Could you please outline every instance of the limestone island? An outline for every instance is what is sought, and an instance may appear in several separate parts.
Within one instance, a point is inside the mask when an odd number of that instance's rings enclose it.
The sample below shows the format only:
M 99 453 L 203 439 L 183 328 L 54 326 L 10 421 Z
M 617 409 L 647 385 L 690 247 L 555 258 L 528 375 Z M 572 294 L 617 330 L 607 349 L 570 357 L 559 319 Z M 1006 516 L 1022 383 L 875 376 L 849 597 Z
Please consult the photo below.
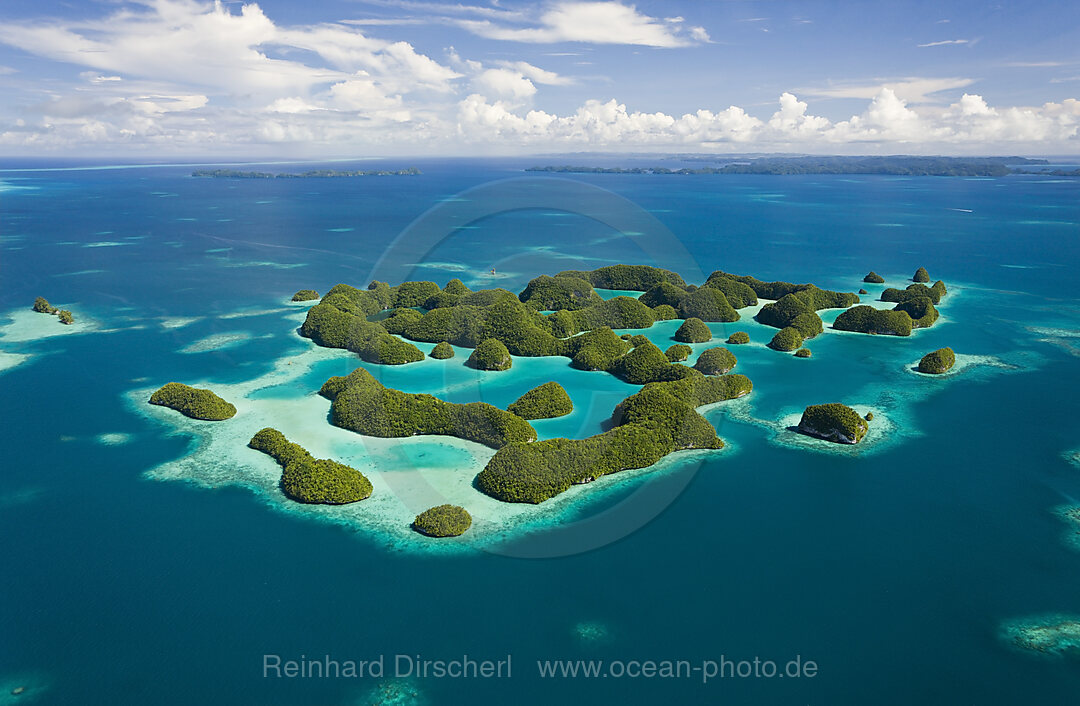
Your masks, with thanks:
M 426 510 L 415 518 L 412 526 L 416 531 L 429 537 L 438 538 L 454 537 L 462 535 L 471 527 L 472 521 L 471 515 L 462 507 L 448 504 L 444 504 Z
M 804 411 L 797 428 L 799 432 L 829 441 L 847 444 L 856 444 L 864 437 L 868 430 L 868 422 L 850 407 L 840 403 L 829 403 L 808 406 Z
M 700 372 L 706 375 L 722 375 L 734 368 L 737 363 L 736 357 L 728 349 L 721 347 L 704 350 L 699 356 L 693 367 Z
M 683 344 L 674 344 L 664 351 L 665 355 L 670 362 L 681 362 L 686 361 L 693 351 L 693 350 L 690 346 Z
M 885 282 L 884 278 L 879 275 L 873 271 L 871 271 L 866 275 L 865 275 L 862 281 L 866 283 L 882 284 Z
M 507 407 L 507 411 L 528 420 L 556 418 L 570 414 L 573 410 L 573 403 L 565 389 L 559 383 L 552 381 L 539 386 L 528 391 Z
M 920 361 L 917 368 L 918 372 L 929 374 L 942 374 L 950 370 L 955 365 L 955 352 L 949 347 L 945 347 L 926 354 Z
M 321 297 L 317 291 L 309 289 L 303 289 L 298 291 L 292 296 L 291 301 L 296 302 L 300 302 L 316 300 Z
M 33 311 L 57 316 L 61 324 L 69 325 L 75 322 L 71 311 L 58 309 L 50 304 L 44 297 L 37 297 L 32 307 Z
M 751 341 L 748 333 L 743 331 L 738 331 L 731 334 L 726 341 L 729 344 L 738 345 L 747 344 Z
M 303 447 L 288 441 L 282 433 L 272 428 L 264 428 L 255 434 L 249 443 L 249 447 L 267 454 L 276 460 L 283 469 L 280 484 L 283 491 L 289 498 L 303 503 L 340 505 L 359 501 L 369 497 L 373 489 L 369 480 L 356 469 L 328 459 L 315 459 Z
M 190 418 L 207 421 L 221 421 L 232 418 L 237 411 L 234 405 L 226 401 L 208 389 L 195 388 L 178 382 L 169 382 L 153 393 L 149 400 L 150 404 L 164 406 L 180 412 Z

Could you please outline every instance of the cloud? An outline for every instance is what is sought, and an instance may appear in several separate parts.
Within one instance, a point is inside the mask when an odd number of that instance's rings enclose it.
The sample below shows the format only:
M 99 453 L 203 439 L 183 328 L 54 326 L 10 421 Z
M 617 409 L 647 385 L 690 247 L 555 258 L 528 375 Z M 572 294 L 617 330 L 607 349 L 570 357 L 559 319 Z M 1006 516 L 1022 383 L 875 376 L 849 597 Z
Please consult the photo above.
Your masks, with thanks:
M 542 12 L 530 26 L 512 26 L 502 21 L 482 20 L 457 20 L 457 25 L 475 34 L 490 39 L 534 43 L 578 42 L 604 44 L 619 44 L 661 47 L 680 47 L 704 40 L 699 38 L 708 34 L 700 27 L 690 28 L 688 38 L 678 23 L 667 21 L 640 13 L 634 6 L 612 1 L 604 2 L 561 2 Z
M 834 85 L 822 88 L 803 88 L 798 91 L 808 95 L 832 98 L 850 98 L 871 99 L 878 95 L 883 87 L 890 89 L 900 98 L 910 103 L 922 103 L 933 102 L 932 94 L 966 87 L 974 83 L 974 79 L 958 77 L 938 78 L 908 77 L 903 79 L 887 80 L 879 80 L 871 83 Z
M 966 39 L 955 39 L 951 40 L 943 40 L 916 45 L 920 48 L 941 46 L 948 45 L 960 45 L 972 43 L 972 40 Z

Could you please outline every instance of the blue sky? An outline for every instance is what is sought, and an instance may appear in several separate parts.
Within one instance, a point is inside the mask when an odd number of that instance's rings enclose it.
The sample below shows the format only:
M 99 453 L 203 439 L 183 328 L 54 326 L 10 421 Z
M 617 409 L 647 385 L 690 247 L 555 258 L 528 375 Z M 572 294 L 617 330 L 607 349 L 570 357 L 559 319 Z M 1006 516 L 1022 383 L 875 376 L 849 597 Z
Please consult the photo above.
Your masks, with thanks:
M 5 0 L 0 13 L 0 154 L 321 156 L 507 154 L 594 151 L 1024 154 L 1078 154 L 1080 148 L 1080 2 L 798 2 L 729 0 L 662 2 L 360 0 L 229 2 L 162 0 L 74 2 Z

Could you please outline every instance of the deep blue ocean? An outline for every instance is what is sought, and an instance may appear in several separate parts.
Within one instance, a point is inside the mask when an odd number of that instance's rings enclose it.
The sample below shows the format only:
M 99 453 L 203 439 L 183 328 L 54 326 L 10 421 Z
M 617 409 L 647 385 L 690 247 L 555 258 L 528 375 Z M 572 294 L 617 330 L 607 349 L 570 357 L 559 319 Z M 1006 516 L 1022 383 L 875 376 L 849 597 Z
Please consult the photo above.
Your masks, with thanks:
M 0 163 L 0 353 L 29 356 L 0 372 L 0 541 L 0 704 L 727 704 L 970 704 L 1073 703 L 1080 692 L 1080 659 L 1019 651 L 1002 633 L 1007 622 L 1080 615 L 1080 543 L 1057 511 L 1080 501 L 1080 294 L 1080 180 L 1035 176 L 960 178 L 866 176 L 570 175 L 529 182 L 523 168 L 550 160 L 516 159 L 253 165 L 263 171 L 420 167 L 422 176 L 256 180 L 192 178 L 192 166 L 34 170 L 49 164 Z M 706 412 L 729 447 L 683 470 L 678 463 L 618 480 L 561 516 L 566 521 L 592 516 L 644 492 L 673 495 L 651 521 L 593 550 L 545 558 L 523 558 L 546 540 L 543 526 L 510 538 L 510 552 L 410 550 L 372 530 L 294 513 L 254 489 L 154 480 L 146 472 L 189 454 L 194 440 L 129 402 L 129 392 L 169 381 L 243 384 L 310 345 L 296 335 L 296 308 L 283 304 L 297 289 L 365 284 L 378 273 L 520 290 L 535 275 L 623 262 L 672 265 L 691 281 L 716 269 L 855 292 L 871 268 L 900 286 L 921 265 L 950 286 L 939 324 L 908 339 L 828 333 L 808 343 L 814 357 L 803 361 L 754 345 L 735 350 L 756 391 L 743 401 Z M 561 360 L 522 363 L 499 381 L 444 391 L 457 402 L 482 389 L 485 400 L 503 405 L 545 377 L 562 381 L 583 411 L 570 422 L 537 426 L 543 436 L 593 434 L 632 385 L 572 370 Z M 815 662 L 816 676 L 796 678 L 541 678 L 536 660 L 755 660 Z M 793 442 L 776 421 L 810 404 L 840 400 L 880 410 L 888 432 L 859 452 L 827 451 Z M 384 678 L 264 678 L 263 655 L 361 661 L 386 655 Z M 510 679 L 394 678 L 397 653 L 437 659 L 513 659 Z M 26 341 L 13 334 L 39 294 L 93 323 L 85 331 Z M 949 345 L 973 364 L 955 375 L 929 380 L 908 370 L 925 352 Z M 377 371 L 388 386 L 438 393 L 446 380 L 405 368 Z M 340 359 L 267 396 L 309 395 L 329 375 L 346 373 L 360 362 Z M 745 318 L 713 331 L 747 330 L 760 343 L 771 330 Z M 192 354 L 183 349 L 220 334 L 230 345 Z M 666 348 L 673 329 L 669 322 L 644 332 Z M 416 234 L 434 222 L 437 238 Z

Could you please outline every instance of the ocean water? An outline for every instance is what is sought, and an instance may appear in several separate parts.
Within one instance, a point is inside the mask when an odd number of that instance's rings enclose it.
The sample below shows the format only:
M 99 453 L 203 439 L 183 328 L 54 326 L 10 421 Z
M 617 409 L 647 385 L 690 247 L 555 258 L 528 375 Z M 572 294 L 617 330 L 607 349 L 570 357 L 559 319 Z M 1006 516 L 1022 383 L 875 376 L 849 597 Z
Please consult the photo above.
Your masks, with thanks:
M 1080 181 L 1040 177 L 964 178 L 582 175 L 536 180 L 521 172 L 532 160 L 418 162 L 418 177 L 260 181 L 192 179 L 190 167 L 33 171 L 27 162 L 0 172 L 0 386 L 4 455 L 0 473 L 0 534 L 5 546 L 0 598 L 0 704 L 462 704 L 467 703 L 984 704 L 1073 701 L 1080 686 L 1080 660 L 1017 650 L 1002 633 L 1009 621 L 1080 615 L 1080 544 L 1059 510 L 1080 503 L 1080 302 L 1075 287 L 1080 251 Z M 432 438 L 382 443 L 328 428 L 318 386 L 362 364 L 348 354 L 318 350 L 295 334 L 305 308 L 286 301 L 294 290 L 404 276 L 520 290 L 534 275 L 621 262 L 669 265 L 694 282 L 715 269 L 855 291 L 870 268 L 901 288 L 918 265 L 950 286 L 938 324 L 907 339 L 825 331 L 807 361 L 765 349 L 772 330 L 751 320 L 711 325 L 716 340 L 745 329 L 753 343 L 733 349 L 755 392 L 704 411 L 728 445 L 722 452 L 675 454 L 650 472 L 629 472 L 574 489 L 549 507 L 501 509 L 476 497 L 477 539 L 433 545 L 400 523 L 420 500 L 479 496 L 470 485 L 491 451 Z M 363 364 L 388 387 L 504 406 L 538 383 L 557 379 L 576 402 L 569 417 L 534 423 L 542 439 L 601 432 L 615 404 L 637 388 L 607 375 L 572 370 L 563 359 L 516 359 L 509 373 L 480 373 L 462 366 L 467 349 L 453 359 L 393 368 Z M 380 473 L 375 497 L 344 512 L 289 506 L 275 489 L 276 466 L 242 443 L 265 418 L 325 454 Z M 738 661 L 814 661 L 816 677 L 786 678 L 542 678 L 536 660 Z M 875 413 L 874 434 L 853 450 L 805 440 L 785 428 L 807 404 L 839 400 Z M 168 380 L 211 385 L 243 408 L 231 427 L 198 425 L 140 401 Z M 352 679 L 264 678 L 264 654 L 290 659 L 387 660 L 385 676 Z M 513 659 L 507 679 L 395 678 L 396 654 L 433 659 Z M 958 371 L 937 379 L 910 371 L 923 353 L 947 345 L 959 353 Z M 26 309 L 38 294 L 76 313 L 71 330 Z M 641 332 L 666 349 L 679 322 L 663 322 Z

